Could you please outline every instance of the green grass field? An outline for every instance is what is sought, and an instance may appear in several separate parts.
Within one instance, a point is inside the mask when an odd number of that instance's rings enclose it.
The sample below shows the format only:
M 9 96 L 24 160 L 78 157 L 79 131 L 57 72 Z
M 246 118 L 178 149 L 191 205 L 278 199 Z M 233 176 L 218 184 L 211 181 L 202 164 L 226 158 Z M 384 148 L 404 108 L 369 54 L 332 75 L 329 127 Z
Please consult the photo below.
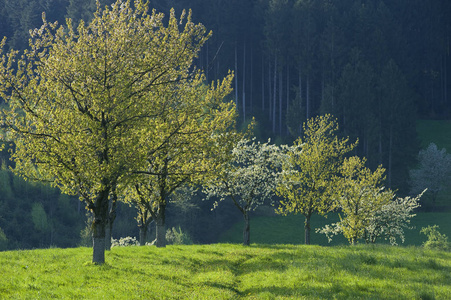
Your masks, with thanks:
M 252 243 L 273 244 L 302 244 L 304 241 L 304 216 L 300 215 L 279 216 L 258 216 L 251 219 L 251 230 L 250 234 Z M 431 225 L 438 225 L 440 228 L 440 232 L 451 238 L 451 227 L 450 225 L 451 215 L 450 211 L 443 213 L 418 213 L 411 221 L 411 225 L 415 228 L 410 230 L 405 230 L 405 241 L 404 245 L 409 245 L 420 246 L 425 242 L 427 238 L 424 234 L 420 234 L 421 228 Z M 330 224 L 338 221 L 338 214 L 330 214 L 327 219 L 317 215 L 313 215 L 311 227 L 312 228 L 311 243 L 324 246 L 331 245 L 347 245 L 348 241 L 341 236 L 336 236 L 333 241 L 329 244 L 325 235 L 315 233 L 315 228 L 320 228 L 327 224 Z M 245 222 L 237 222 L 219 238 L 219 241 L 225 243 L 242 243 L 242 230 Z M 399 240 L 398 244 L 402 244 Z
M 337 246 L 333 247 L 280 245 L 253 245 L 249 247 L 233 244 L 216 244 L 212 245 L 170 246 L 164 249 L 149 246 L 114 248 L 106 254 L 106 264 L 101 266 L 90 264 L 91 249 L 84 248 L 0 252 L 0 299 L 218 299 L 451 299 L 451 253 L 425 250 L 418 247 L 391 247 L 386 245 L 372 246 Z

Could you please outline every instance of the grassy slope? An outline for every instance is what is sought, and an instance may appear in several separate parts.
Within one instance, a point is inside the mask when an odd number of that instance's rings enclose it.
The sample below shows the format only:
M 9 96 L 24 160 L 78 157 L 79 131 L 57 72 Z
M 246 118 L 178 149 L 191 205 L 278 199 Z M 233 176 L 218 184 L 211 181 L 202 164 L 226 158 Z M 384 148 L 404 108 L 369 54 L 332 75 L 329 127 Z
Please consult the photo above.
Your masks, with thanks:
M 420 248 L 379 246 L 333 247 L 283 245 L 254 245 L 250 247 L 228 244 L 211 245 L 170 246 L 165 249 L 146 247 L 113 248 L 107 255 L 105 265 L 97 266 L 87 262 L 91 254 L 91 249 L 85 248 L 1 252 L 0 257 L 0 299 L 41 299 L 55 298 L 80 299 L 289 299 L 451 299 L 451 253 L 427 251 Z

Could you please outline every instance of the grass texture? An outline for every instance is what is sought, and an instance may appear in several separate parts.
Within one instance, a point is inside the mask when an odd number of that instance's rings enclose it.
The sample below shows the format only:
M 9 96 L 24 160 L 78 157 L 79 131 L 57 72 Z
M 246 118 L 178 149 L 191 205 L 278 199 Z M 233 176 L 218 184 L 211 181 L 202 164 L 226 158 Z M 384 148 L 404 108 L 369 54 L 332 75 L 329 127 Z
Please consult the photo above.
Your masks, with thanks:
M 394 247 L 383 245 L 338 246 L 334 247 L 282 245 L 253 245 L 249 247 L 233 244 L 215 244 L 210 245 L 170 246 L 166 248 L 145 247 L 116 247 L 106 254 L 106 264 L 99 266 L 89 262 L 92 249 L 87 248 L 31 250 L 27 251 L 12 251 L 0 253 L 0 299 L 223 299 L 451 299 L 451 253 L 425 250 L 418 247 Z

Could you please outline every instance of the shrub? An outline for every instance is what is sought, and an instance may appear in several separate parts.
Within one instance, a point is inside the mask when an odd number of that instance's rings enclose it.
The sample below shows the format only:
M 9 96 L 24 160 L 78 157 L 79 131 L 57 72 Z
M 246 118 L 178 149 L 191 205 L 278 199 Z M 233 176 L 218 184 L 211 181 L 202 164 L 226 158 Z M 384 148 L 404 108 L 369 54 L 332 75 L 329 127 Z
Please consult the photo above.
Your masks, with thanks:
M 135 246 L 139 246 L 140 244 L 136 237 L 132 237 L 128 236 L 128 237 L 117 239 L 111 239 L 111 247 L 120 247 Z
M 172 229 L 168 229 L 166 233 L 166 239 L 168 244 L 181 245 L 188 245 L 193 244 L 192 240 L 189 235 L 181 230 L 180 225 L 177 230 L 174 226 Z
M 427 249 L 431 249 L 445 251 L 449 251 L 451 250 L 451 246 L 446 235 L 439 232 L 439 226 L 437 225 L 432 225 L 434 226 L 423 227 L 420 232 L 426 235 L 428 239 L 424 244 L 423 242 L 423 247 Z

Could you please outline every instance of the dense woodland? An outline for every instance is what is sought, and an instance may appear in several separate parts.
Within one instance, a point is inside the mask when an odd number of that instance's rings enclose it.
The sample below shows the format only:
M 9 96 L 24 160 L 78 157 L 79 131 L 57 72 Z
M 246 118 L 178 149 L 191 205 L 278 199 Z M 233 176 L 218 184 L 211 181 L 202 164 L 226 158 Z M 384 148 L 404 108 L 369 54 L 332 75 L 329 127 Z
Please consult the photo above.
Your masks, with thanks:
M 415 128 L 417 118 L 450 118 L 451 104 L 449 93 L 451 64 L 450 50 L 451 42 L 451 2 L 446 0 L 341 0 L 249 0 L 213 1 L 187 0 L 158 0 L 149 2 L 157 11 L 168 12 L 172 6 L 179 15 L 183 9 L 192 9 L 194 22 L 201 22 L 213 33 L 198 58 L 197 66 L 205 70 L 207 81 L 223 78 L 230 69 L 235 71 L 233 98 L 236 102 L 243 128 L 254 116 L 257 121 L 255 132 L 259 139 L 273 138 L 279 142 L 290 142 L 301 134 L 301 125 L 309 118 L 319 114 L 330 113 L 338 118 L 342 135 L 359 141 L 354 153 L 368 158 L 368 165 L 373 168 L 381 163 L 387 170 L 387 185 L 404 193 L 408 192 L 407 180 L 409 168 L 413 166 L 419 149 Z M 1 174 L 10 184 L 3 182 L 0 204 L 0 226 L 8 237 L 16 236 L 15 228 L 28 222 L 31 230 L 39 231 L 41 236 L 10 239 L 9 247 L 35 247 L 52 244 L 68 247 L 79 242 L 79 234 L 84 225 L 84 211 L 77 199 L 58 195 L 55 191 L 40 186 L 30 187 L 3 169 Z M 89 21 L 96 6 L 95 0 L 0 0 L 0 35 L 8 37 L 7 48 L 26 49 L 30 29 L 38 27 L 42 24 L 41 15 L 45 11 L 47 20 L 63 22 L 67 16 L 76 22 Z M 172 209 L 172 214 L 185 218 L 184 225 L 189 232 L 199 232 L 193 239 L 198 242 L 214 242 L 218 232 L 200 229 L 205 228 L 224 228 L 239 216 L 230 216 L 226 207 L 214 212 L 210 211 L 211 203 L 198 201 L 193 197 L 192 202 Z M 127 229 L 137 225 L 129 216 L 129 224 L 116 223 L 116 236 L 130 235 Z M 30 223 L 31 216 L 42 211 L 42 207 L 48 218 L 48 224 Z M 191 216 L 201 215 L 213 218 L 195 226 Z M 133 216 L 132 208 L 123 205 L 121 213 Z M 3 165 L 8 164 L 7 151 L 2 152 Z M 104 1 L 100 5 L 110 5 L 113 1 Z M 63 206 L 71 207 L 69 214 Z M 27 217 L 20 213 L 27 210 Z M 58 198 L 58 207 L 53 204 Z M 68 229 L 64 230 L 66 220 Z

